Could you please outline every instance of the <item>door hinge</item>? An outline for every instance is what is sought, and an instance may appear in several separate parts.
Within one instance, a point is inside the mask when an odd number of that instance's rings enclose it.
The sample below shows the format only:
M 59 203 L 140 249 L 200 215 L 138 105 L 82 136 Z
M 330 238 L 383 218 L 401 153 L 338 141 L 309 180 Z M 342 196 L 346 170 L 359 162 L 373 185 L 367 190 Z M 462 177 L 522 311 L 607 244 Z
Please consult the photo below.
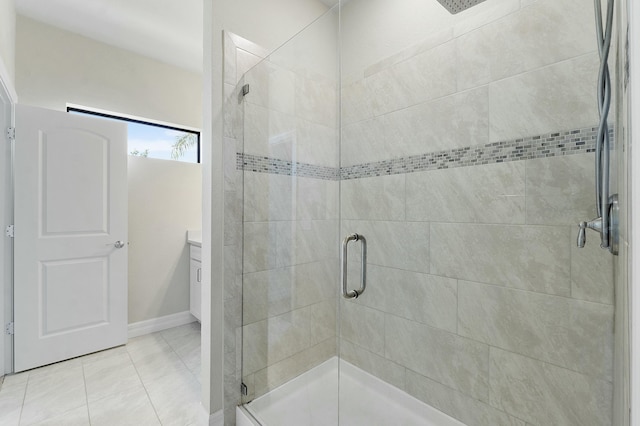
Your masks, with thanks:
M 13 238 L 14 238 L 15 234 L 15 232 L 14 225 L 7 225 L 5 229 L 5 233 L 6 237 Z
M 15 140 L 15 128 L 13 127 L 8 127 L 7 130 L 6 134 L 9 140 Z
M 245 383 L 241 383 L 241 394 L 245 396 L 249 395 L 248 394 L 248 388 L 246 384 Z
M 242 86 L 242 95 L 243 97 L 250 93 L 250 85 L 248 84 L 246 84 Z
M 14 335 L 14 322 L 10 322 L 5 325 L 5 334 L 10 335 Z

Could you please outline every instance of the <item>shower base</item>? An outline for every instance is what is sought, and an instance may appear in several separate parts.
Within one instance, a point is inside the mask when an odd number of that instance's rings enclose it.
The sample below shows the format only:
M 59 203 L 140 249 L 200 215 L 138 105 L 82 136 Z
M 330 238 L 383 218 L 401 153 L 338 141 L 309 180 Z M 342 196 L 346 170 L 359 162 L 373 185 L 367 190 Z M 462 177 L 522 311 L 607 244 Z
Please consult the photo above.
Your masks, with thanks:
M 414 426 L 465 426 L 456 420 L 347 362 L 334 357 L 268 393 L 256 399 L 237 411 L 237 426 L 252 426 L 257 424 L 251 415 L 263 426 L 387 426 L 391 425 Z M 338 392 L 338 370 L 340 375 L 340 392 Z

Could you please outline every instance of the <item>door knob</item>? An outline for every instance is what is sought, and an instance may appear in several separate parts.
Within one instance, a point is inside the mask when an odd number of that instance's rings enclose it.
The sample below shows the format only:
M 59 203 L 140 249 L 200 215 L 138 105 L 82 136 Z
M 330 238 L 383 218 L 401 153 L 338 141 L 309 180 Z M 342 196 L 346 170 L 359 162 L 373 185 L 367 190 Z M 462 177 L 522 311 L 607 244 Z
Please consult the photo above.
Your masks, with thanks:
M 119 240 L 114 243 L 114 247 L 119 249 L 124 247 L 125 245 L 126 244 L 122 241 Z

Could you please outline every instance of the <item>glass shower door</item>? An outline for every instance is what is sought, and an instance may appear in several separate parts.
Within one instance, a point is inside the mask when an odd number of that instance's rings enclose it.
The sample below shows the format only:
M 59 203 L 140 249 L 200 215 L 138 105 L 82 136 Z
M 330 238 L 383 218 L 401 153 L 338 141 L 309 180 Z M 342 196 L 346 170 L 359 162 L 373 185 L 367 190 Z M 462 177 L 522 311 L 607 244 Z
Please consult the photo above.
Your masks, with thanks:
M 336 302 L 337 298 L 339 193 L 338 152 L 338 114 L 337 11 L 327 13 L 246 73 L 243 78 L 249 92 L 242 98 L 244 147 L 242 152 L 243 196 L 242 349 L 242 379 L 247 391 L 242 402 L 253 401 L 246 406 L 263 425 L 306 424 L 312 418 L 338 425 L 337 404 L 337 371 Z M 281 409 L 283 404 L 297 407 L 297 414 Z M 309 393 L 320 392 L 317 398 L 309 398 Z

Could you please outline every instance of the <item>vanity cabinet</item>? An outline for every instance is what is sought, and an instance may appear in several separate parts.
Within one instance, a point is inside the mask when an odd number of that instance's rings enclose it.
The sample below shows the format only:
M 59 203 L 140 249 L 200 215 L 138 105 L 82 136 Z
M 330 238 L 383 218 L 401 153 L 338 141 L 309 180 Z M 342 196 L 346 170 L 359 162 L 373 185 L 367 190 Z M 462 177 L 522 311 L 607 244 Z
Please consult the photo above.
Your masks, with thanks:
M 190 247 L 190 313 L 200 321 L 201 321 L 201 313 L 202 299 L 201 295 L 202 279 L 201 248 L 192 244 Z

